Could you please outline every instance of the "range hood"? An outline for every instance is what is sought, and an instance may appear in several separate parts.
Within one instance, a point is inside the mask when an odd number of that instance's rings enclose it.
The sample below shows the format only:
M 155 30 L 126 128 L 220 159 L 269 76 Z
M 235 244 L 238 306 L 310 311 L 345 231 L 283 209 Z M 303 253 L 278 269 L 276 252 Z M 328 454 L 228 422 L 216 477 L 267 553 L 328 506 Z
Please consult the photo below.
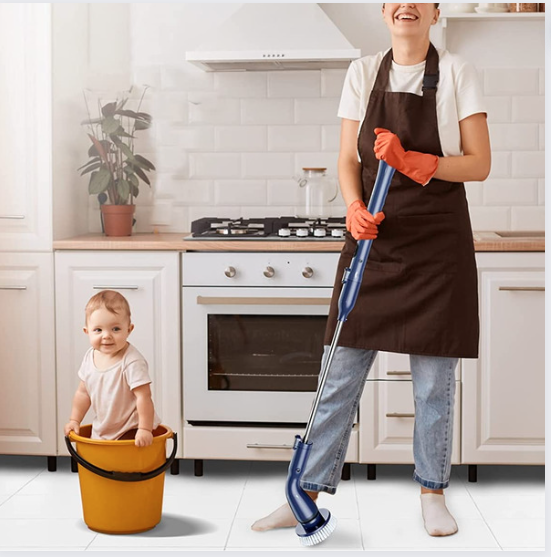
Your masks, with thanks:
M 249 3 L 242 6 L 217 29 L 213 35 L 196 50 L 186 52 L 186 60 L 206 71 L 247 71 L 328 69 L 346 68 L 352 60 L 360 57 L 362 51 L 354 48 L 321 8 L 316 3 L 274 4 Z

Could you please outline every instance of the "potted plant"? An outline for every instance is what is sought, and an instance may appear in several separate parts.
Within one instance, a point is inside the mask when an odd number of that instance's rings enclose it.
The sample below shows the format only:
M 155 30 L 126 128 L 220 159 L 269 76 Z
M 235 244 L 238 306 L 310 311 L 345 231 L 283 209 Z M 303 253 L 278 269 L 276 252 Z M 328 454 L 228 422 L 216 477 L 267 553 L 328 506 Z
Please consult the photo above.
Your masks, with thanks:
M 88 190 L 91 195 L 97 195 L 100 206 L 104 233 L 108 236 L 131 236 L 135 210 L 134 199 L 139 195 L 140 180 L 150 186 L 150 181 L 147 174 L 156 167 L 144 157 L 134 152 L 134 143 L 135 133 L 150 128 L 152 118 L 148 113 L 139 112 L 146 89 L 145 87 L 136 111 L 126 108 L 129 92 L 120 100 L 104 103 L 98 101 L 98 118 L 92 118 L 85 95 L 85 101 L 89 118 L 81 123 L 89 128 L 88 135 L 92 143 L 88 151 L 90 159 L 86 164 L 79 168 L 81 175 L 90 174 Z

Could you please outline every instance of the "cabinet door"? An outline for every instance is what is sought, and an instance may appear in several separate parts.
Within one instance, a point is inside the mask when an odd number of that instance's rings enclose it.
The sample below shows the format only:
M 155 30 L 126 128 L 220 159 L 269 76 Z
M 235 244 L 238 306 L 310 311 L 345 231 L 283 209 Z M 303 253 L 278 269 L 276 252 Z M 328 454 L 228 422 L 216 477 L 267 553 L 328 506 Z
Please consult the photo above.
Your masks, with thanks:
M 480 354 L 478 360 L 465 360 L 463 370 L 464 403 L 463 412 L 462 463 L 527 464 L 544 464 L 545 395 L 544 358 L 544 287 L 543 254 L 517 254 L 514 258 L 506 259 L 501 254 L 487 254 L 479 268 L 481 336 L 480 341 Z
M 51 85 L 50 4 L 14 3 L 1 3 L 0 8 L 0 115 L 0 165 L 2 169 L 2 178 L 0 182 L 0 251 L 51 251 L 51 206 L 52 202 L 51 133 Z
M 117 290 L 126 297 L 130 305 L 134 329 L 129 339 L 148 361 L 152 383 L 151 387 L 156 410 L 163 423 L 180 432 L 181 421 L 180 324 L 179 298 L 180 292 L 179 269 L 179 253 L 169 252 L 108 252 L 96 251 L 68 252 L 58 251 L 55 256 L 56 270 L 56 341 L 58 380 L 58 420 L 59 426 L 58 449 L 61 454 L 67 454 L 61 429 L 70 416 L 72 399 L 79 382 L 77 374 L 83 355 L 89 347 L 88 337 L 83 333 L 85 304 L 92 296 L 103 289 Z M 83 423 L 90 423 L 93 415 L 89 412 Z
M 53 275 L 53 255 L 49 253 L 29 254 L 0 254 L 0 374 L 2 385 L 0 392 L 0 454 L 31 454 L 56 455 L 55 373 Z
M 381 381 L 367 381 L 360 403 L 360 432 L 359 451 L 360 463 L 414 463 L 413 450 L 413 441 L 415 410 L 412 381 L 406 380 L 399 380 Z M 460 420 L 461 383 L 456 380 L 456 392 L 454 410 L 453 445 L 451 458 L 453 464 L 460 464 Z

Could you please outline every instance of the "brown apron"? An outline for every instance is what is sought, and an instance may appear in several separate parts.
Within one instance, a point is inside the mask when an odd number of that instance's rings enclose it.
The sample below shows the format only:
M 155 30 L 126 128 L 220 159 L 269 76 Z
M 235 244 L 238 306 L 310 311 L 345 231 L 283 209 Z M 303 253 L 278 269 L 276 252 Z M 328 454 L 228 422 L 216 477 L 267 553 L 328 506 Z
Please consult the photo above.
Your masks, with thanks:
M 464 184 L 433 179 L 424 187 L 399 172 L 395 172 L 383 210 L 386 217 L 379 227 L 378 239 L 374 240 L 364 273 L 358 299 L 343 328 L 338 344 L 343 346 L 409 354 L 471 358 L 478 357 L 479 324 L 478 311 L 477 276 L 473 239 Z M 379 163 L 373 152 L 376 127 L 386 128 L 397 135 L 405 149 L 443 156 L 438 132 L 436 90 L 439 74 L 439 55 L 431 43 L 427 55 L 422 97 L 408 92 L 386 92 L 392 60 L 392 49 L 387 53 L 381 63 L 358 139 L 362 168 L 363 199 L 367 206 L 372 191 Z M 348 232 L 338 266 L 324 342 L 330 345 L 335 329 L 344 268 L 349 266 L 356 247 L 356 242 Z

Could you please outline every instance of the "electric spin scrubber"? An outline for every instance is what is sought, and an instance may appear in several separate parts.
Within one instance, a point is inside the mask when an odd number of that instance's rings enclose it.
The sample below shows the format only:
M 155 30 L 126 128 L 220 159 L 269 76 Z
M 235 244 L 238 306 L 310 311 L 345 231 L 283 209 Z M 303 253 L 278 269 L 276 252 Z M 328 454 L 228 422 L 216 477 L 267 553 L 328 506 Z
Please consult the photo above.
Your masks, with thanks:
M 286 497 L 293 513 L 299 523 L 296 527 L 296 532 L 303 546 L 310 546 L 320 543 L 329 537 L 336 527 L 336 518 L 326 509 L 318 509 L 317 505 L 300 486 L 300 481 L 304 471 L 312 444 L 308 440 L 329 370 L 343 325 L 354 306 L 358 296 L 364 270 L 371 248 L 372 240 L 359 240 L 349 268 L 346 268 L 342 279 L 343 285 L 338 304 L 339 311 L 337 324 L 327 358 L 321 371 L 316 395 L 303 439 L 297 434 L 293 448 L 294 453 L 289 466 L 286 488 Z M 395 170 L 381 159 L 374 187 L 367 210 L 373 215 L 382 210 Z

